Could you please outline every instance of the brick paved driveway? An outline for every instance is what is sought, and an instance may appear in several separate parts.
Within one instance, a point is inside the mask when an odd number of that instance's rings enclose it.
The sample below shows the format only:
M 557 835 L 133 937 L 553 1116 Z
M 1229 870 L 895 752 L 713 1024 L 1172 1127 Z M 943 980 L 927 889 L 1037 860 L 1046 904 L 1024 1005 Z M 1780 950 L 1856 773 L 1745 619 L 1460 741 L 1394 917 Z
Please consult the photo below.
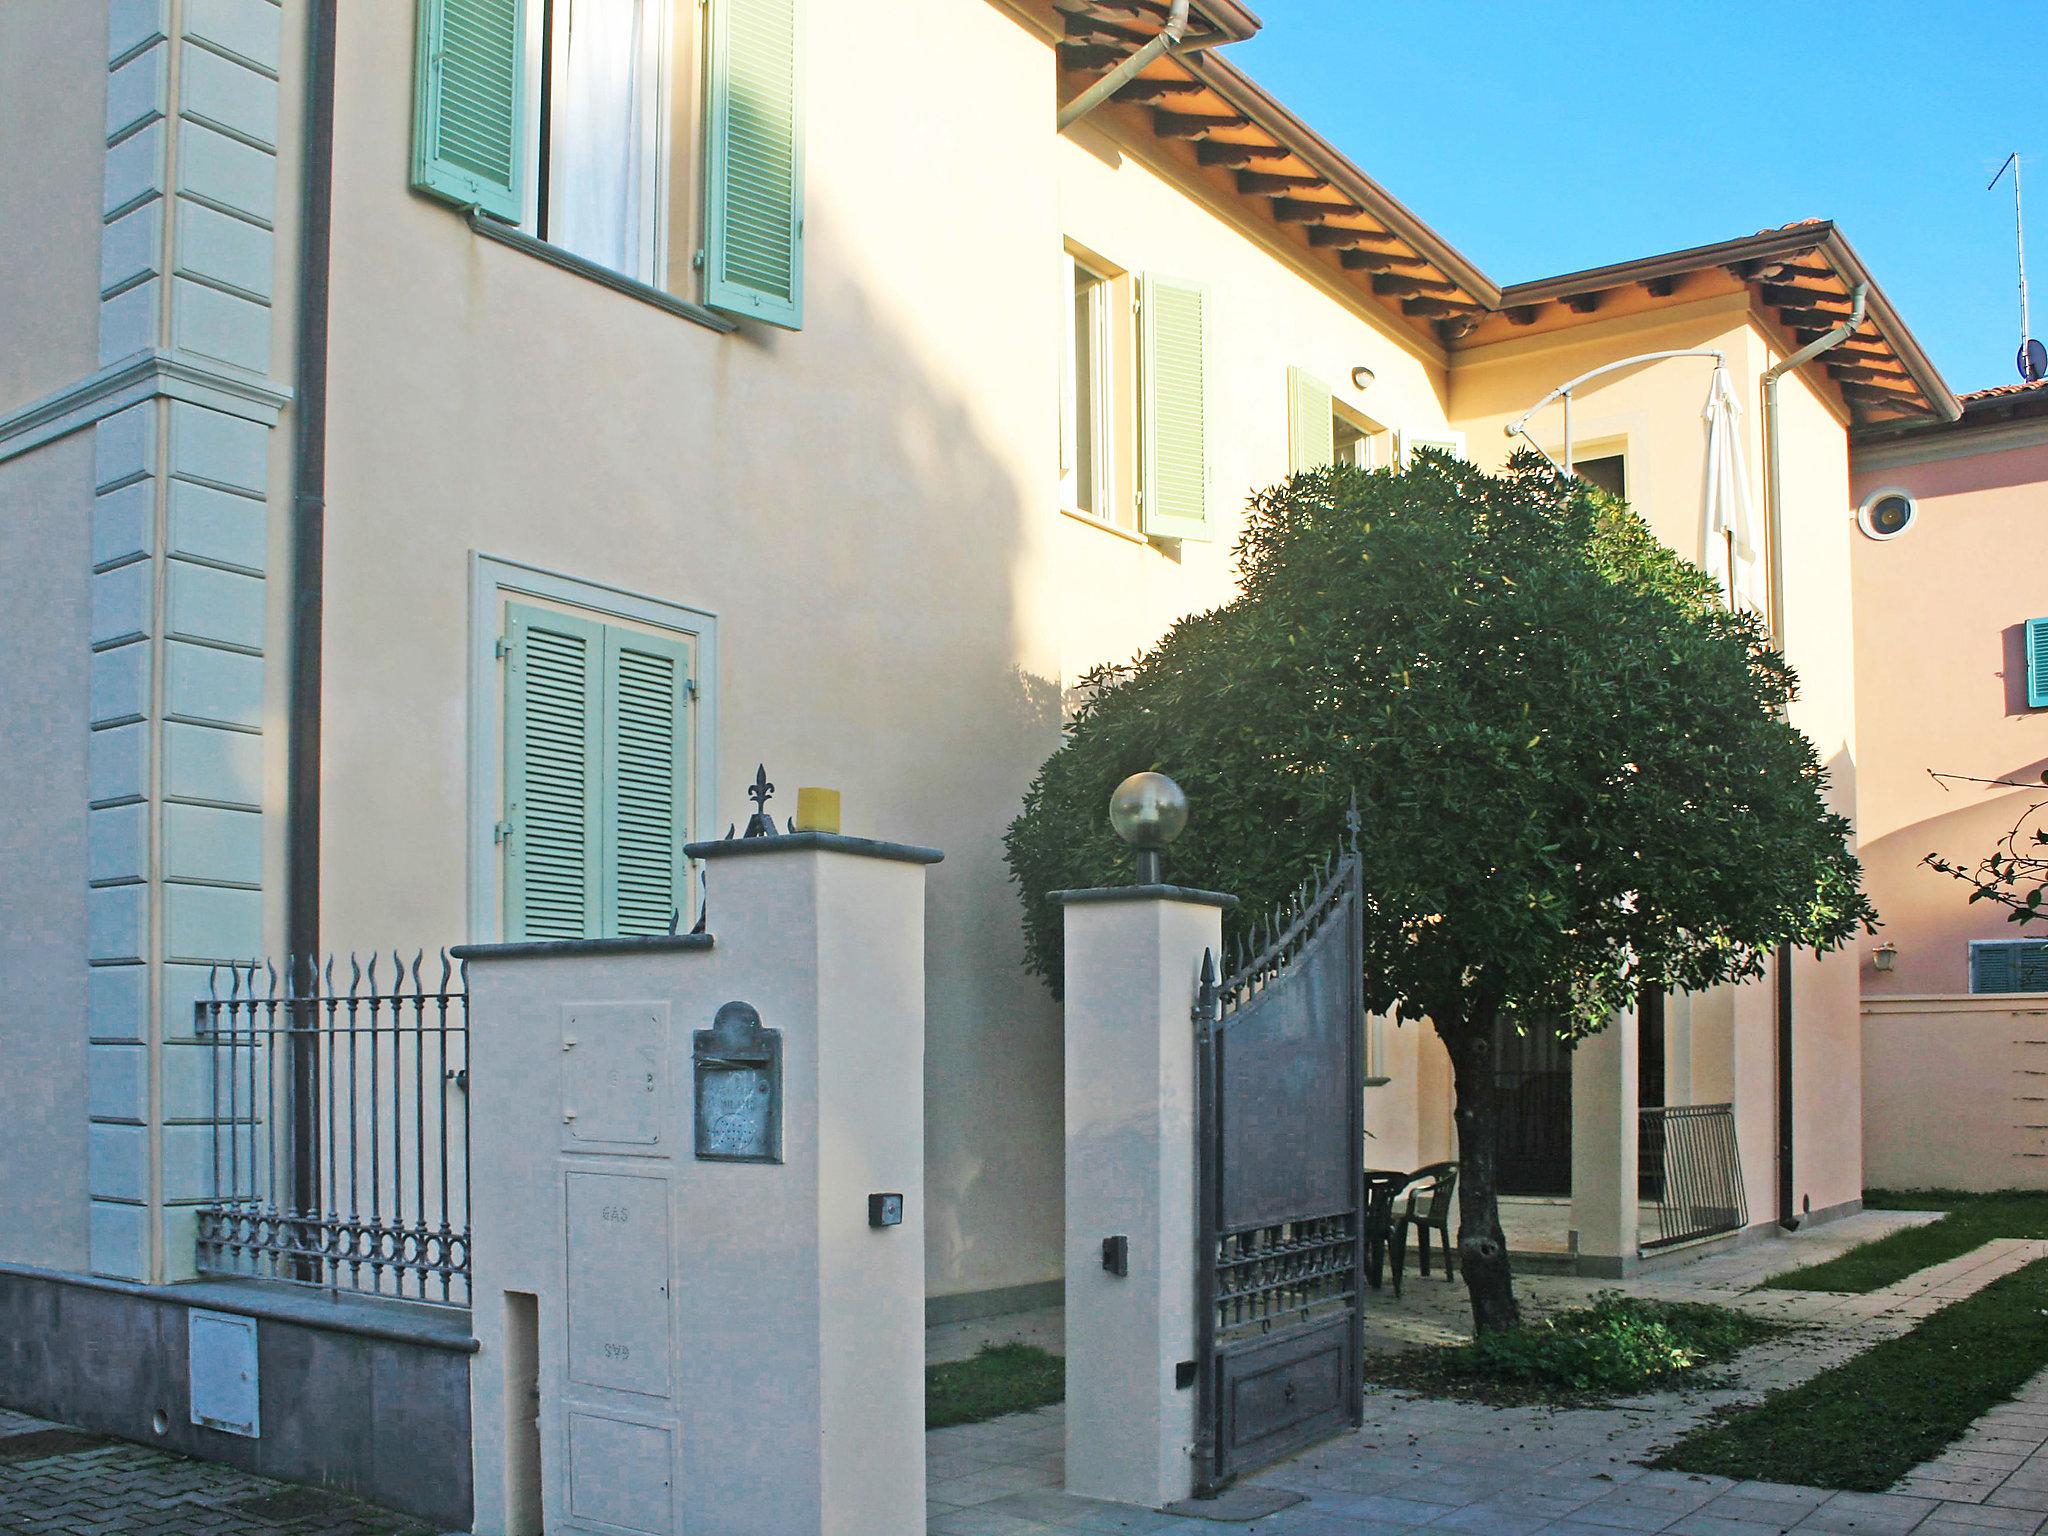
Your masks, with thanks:
M 280 1484 L 259 1476 L 88 1434 L 0 1409 L 0 1531 L 10 1536 L 343 1536 L 431 1536 L 431 1528 L 333 1494 Z

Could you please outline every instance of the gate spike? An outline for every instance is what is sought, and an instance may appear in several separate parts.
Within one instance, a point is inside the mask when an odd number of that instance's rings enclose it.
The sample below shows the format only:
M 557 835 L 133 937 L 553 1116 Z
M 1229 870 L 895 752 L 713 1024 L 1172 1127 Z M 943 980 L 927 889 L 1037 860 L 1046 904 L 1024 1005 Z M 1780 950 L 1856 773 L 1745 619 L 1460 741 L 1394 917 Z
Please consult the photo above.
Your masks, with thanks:
M 277 989 L 278 973 L 274 962 L 266 959 L 264 963 L 267 976 L 267 984 L 266 1001 L 274 1002 L 277 997 Z
M 423 949 L 416 949 L 416 953 L 411 970 L 413 983 L 416 997 L 424 997 L 424 990 L 421 980 L 421 968 L 424 954 Z
M 373 950 L 369 958 L 366 978 L 370 997 L 374 999 L 378 991 L 377 973 L 379 958 L 377 951 Z
M 334 974 L 334 955 L 330 952 L 325 961 L 323 990 L 331 999 L 335 993 Z
M 209 1001 L 218 1002 L 217 981 L 218 962 L 209 965 L 207 983 Z
M 392 987 L 392 992 L 394 999 L 402 995 L 404 979 L 404 964 L 402 956 L 399 951 L 394 948 L 392 957 L 393 961 L 394 975 Z
M 439 993 L 444 996 L 448 993 L 452 970 L 451 958 L 447 946 L 442 946 L 439 951 L 440 969 Z
M 351 974 L 348 995 L 351 1003 L 357 1001 L 362 980 L 362 969 L 355 951 L 351 950 L 349 960 Z

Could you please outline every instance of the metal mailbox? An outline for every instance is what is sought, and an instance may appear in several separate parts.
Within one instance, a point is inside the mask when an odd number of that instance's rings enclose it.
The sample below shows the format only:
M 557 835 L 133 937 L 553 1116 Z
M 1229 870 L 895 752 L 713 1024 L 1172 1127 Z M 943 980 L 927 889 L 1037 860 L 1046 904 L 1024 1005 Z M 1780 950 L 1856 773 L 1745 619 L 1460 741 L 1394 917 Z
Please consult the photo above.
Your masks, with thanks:
M 700 1160 L 775 1163 L 782 1162 L 782 1044 L 780 1031 L 764 1027 L 756 1009 L 743 1001 L 731 1001 L 719 1008 L 711 1029 L 693 1032 L 695 1155 Z

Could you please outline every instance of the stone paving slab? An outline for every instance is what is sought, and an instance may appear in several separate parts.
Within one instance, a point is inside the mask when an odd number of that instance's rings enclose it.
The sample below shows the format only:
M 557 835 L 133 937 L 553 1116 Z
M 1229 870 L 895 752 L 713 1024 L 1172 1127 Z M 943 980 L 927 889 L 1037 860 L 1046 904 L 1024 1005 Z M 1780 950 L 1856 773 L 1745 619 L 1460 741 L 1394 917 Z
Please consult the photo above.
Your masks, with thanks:
M 325 1491 L 294 1487 L 213 1463 L 197 1461 L 121 1441 L 83 1434 L 22 1414 L 0 1409 L 0 1531 L 12 1536 L 432 1536 L 432 1527 Z M 44 1451 L 61 1433 L 62 1447 Z
M 1867 1213 L 1792 1238 L 1713 1252 L 1627 1282 L 1630 1293 L 1672 1300 L 1709 1300 L 1808 1327 L 1747 1351 L 1729 1387 L 1655 1394 L 1601 1409 L 1508 1408 L 1370 1393 L 1364 1427 L 1259 1475 L 1255 1481 L 1303 1493 L 1306 1503 L 1244 1526 L 1193 1524 L 1148 1511 L 1072 1498 L 1059 1490 L 1058 1408 L 932 1435 L 932 1536 L 1010 1536 L 1083 1531 L 1245 1531 L 1257 1536 L 1811 1536 L 2037 1536 L 2048 1523 L 2048 1371 L 2010 1403 L 1994 1408 L 1965 1440 L 1885 1494 L 1855 1493 L 1652 1470 L 1641 1465 L 1715 1411 L 1806 1380 L 2048 1252 L 2048 1243 L 2000 1240 L 1867 1296 L 1757 1289 L 1771 1274 L 1818 1261 L 1927 1217 L 1911 1213 Z M 1469 1336 L 1463 1288 L 1411 1281 L 1399 1303 L 1382 1296 L 1367 1314 L 1371 1348 L 1400 1348 Z M 1615 1283 L 1534 1275 L 1517 1281 L 1532 1314 L 1575 1305 Z

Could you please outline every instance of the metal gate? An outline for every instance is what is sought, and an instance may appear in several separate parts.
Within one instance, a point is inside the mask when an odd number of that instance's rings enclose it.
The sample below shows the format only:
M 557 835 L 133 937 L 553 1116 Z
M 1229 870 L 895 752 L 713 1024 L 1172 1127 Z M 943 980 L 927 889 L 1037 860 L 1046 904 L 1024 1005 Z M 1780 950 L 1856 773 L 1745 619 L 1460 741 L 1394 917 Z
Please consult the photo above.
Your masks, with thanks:
M 1363 1290 L 1367 1215 L 1362 1159 L 1364 1066 L 1360 876 L 1355 846 L 1348 846 L 1315 888 L 1304 887 L 1220 983 L 1207 956 L 1196 1010 L 1198 1094 L 1198 1419 L 1195 1482 L 1205 1496 L 1243 1474 L 1362 1421 Z

